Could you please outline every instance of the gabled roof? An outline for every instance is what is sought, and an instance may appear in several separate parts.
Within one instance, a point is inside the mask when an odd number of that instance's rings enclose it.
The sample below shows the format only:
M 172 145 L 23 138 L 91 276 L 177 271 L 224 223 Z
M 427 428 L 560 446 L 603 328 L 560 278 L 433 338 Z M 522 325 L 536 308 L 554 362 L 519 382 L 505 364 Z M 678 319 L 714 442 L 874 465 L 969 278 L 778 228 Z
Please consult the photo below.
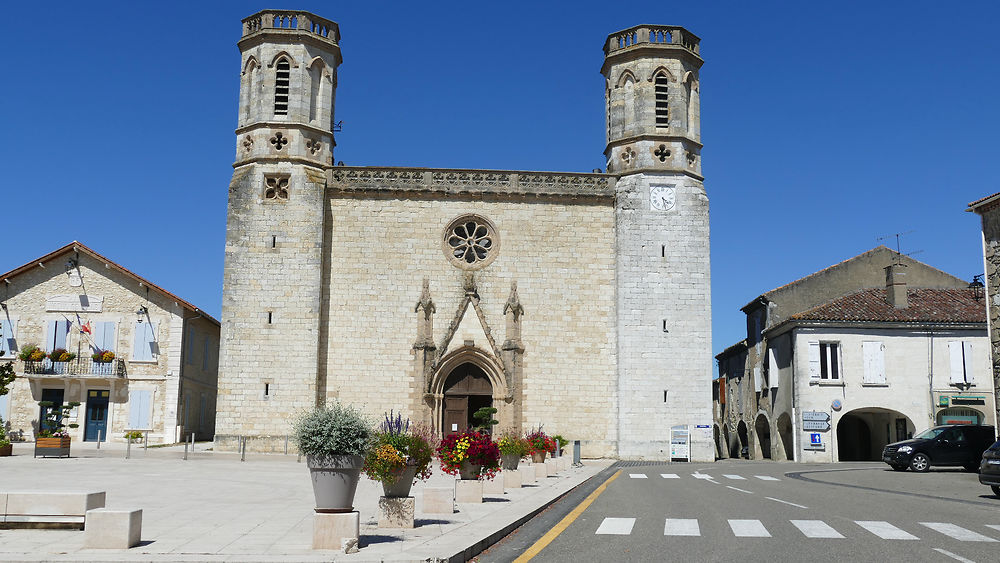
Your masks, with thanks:
M 8 280 L 37 266 L 54 260 L 65 254 L 76 252 L 88 255 L 95 260 L 103 262 L 112 268 L 157 292 L 187 309 L 198 314 L 216 325 L 220 325 L 220 322 L 197 307 L 183 299 L 142 277 L 134 273 L 113 261 L 101 255 L 78 241 L 74 241 L 52 252 L 5 273 L 0 274 L 0 280 Z
M 958 324 L 982 323 L 984 327 L 987 319 L 986 306 L 984 300 L 976 300 L 969 289 L 907 289 L 908 308 L 896 308 L 888 302 L 885 288 L 868 288 L 836 299 L 824 304 L 792 316 L 790 320 L 836 321 L 845 322 L 906 322 Z
M 975 212 L 980 212 L 996 206 L 1000 201 L 1000 192 L 993 194 L 972 202 L 968 204 L 966 211 Z

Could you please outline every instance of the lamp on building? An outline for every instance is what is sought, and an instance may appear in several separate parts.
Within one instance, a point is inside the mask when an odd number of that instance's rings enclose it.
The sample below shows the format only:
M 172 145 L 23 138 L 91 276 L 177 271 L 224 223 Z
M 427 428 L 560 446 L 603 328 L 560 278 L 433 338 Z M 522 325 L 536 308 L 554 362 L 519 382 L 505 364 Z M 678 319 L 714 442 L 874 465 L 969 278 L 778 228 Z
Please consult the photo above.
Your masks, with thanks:
M 980 274 L 974 276 L 968 287 L 972 292 L 973 296 L 977 301 L 983 298 L 985 290 L 985 286 L 983 282 L 984 274 Z
M 148 308 L 145 306 L 141 306 L 136 310 L 137 320 L 139 322 L 143 322 L 144 318 L 148 315 Z

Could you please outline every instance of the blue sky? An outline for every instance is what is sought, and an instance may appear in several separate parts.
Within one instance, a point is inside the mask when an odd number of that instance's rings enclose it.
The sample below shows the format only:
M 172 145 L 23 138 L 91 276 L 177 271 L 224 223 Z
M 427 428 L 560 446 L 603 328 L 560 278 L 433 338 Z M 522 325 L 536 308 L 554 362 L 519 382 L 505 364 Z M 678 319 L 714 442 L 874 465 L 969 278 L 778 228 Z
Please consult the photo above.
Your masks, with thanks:
M 703 164 L 712 215 L 713 349 L 717 352 L 743 338 L 746 326 L 738 308 L 760 293 L 871 248 L 878 237 L 904 231 L 903 252 L 964 279 L 983 271 L 978 217 L 963 211 L 968 202 L 1000 190 L 996 175 L 1000 44 L 997 2 L 658 2 L 408 3 L 303 1 L 279 7 L 307 10 L 339 22 L 343 38 L 336 112 L 345 125 L 334 157 L 348 164 L 579 171 L 604 166 L 602 43 L 609 33 L 642 23 L 683 25 L 700 36 L 705 64 L 701 72 Z M 0 36 L 8 67 L 0 98 L 8 126 L 2 136 L 5 245 L 0 267 L 4 272 L 76 239 L 215 315 L 220 314 L 227 185 L 232 171 L 238 92 L 240 19 L 275 3 L 209 2 L 50 3 Z

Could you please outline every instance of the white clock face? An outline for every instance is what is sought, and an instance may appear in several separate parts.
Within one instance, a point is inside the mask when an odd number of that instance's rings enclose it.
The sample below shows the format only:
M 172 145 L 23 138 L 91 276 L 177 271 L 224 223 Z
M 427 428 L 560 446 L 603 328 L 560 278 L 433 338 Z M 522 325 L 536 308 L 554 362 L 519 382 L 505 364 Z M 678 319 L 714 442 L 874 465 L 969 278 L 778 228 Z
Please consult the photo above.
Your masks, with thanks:
M 670 186 L 652 186 L 650 189 L 650 209 L 657 211 L 667 211 L 672 209 L 675 204 L 675 188 Z

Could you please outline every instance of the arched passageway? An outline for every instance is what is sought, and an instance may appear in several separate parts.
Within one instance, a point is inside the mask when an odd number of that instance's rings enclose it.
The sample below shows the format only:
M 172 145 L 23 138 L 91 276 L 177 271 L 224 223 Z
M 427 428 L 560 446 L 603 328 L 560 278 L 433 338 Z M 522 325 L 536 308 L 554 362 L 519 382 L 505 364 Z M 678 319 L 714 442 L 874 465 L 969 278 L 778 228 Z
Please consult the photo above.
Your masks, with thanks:
M 716 459 L 721 459 L 725 457 L 725 450 L 720 431 L 719 425 L 717 424 L 713 426 L 713 437 L 715 445 L 716 452 L 715 453 Z
M 903 414 L 889 409 L 877 408 L 863 408 L 851 411 L 841 416 L 837 424 L 836 433 L 838 457 L 839 461 L 880 461 L 882 449 L 889 443 L 905 439 L 914 433 L 913 423 Z
M 793 430 L 790 417 L 788 413 L 782 413 L 778 418 L 776 426 L 779 445 L 778 453 L 784 456 L 784 460 L 794 460 Z
M 771 446 L 771 435 L 769 422 L 765 414 L 761 413 L 757 418 L 755 422 L 755 431 L 760 453 L 763 459 L 772 459 Z
M 474 426 L 473 414 L 480 408 L 492 406 L 493 398 L 493 389 L 487 374 L 479 367 L 471 363 L 465 363 L 456 367 L 448 376 L 444 385 L 444 406 L 442 435 L 446 436 L 452 433 L 463 431 Z
M 738 455 L 733 457 L 738 457 L 749 458 L 749 445 L 748 430 L 746 422 L 741 420 L 737 427 L 737 434 L 740 449 Z

